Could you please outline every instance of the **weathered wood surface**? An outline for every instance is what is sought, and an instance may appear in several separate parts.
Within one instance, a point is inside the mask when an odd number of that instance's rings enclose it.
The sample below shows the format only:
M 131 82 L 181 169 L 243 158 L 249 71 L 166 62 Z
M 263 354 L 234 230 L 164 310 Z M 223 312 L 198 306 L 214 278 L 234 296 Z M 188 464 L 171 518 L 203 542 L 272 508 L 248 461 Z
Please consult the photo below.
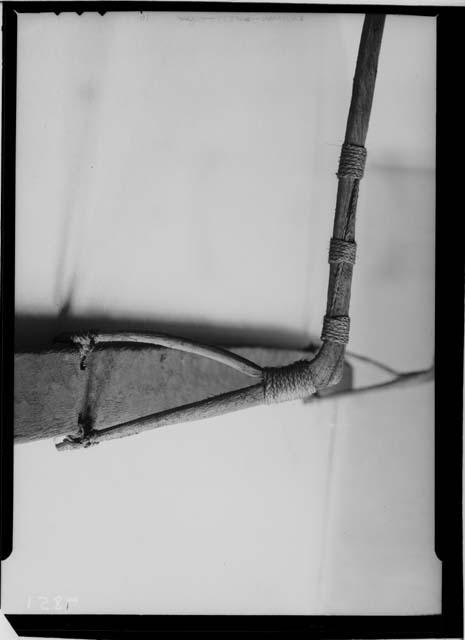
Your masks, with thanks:
M 16 443 L 60 436 L 79 435 L 78 416 L 92 423 L 93 428 L 100 429 L 224 393 L 250 386 L 250 378 L 242 373 L 206 358 L 163 347 L 128 345 L 107 345 L 95 349 L 88 357 L 87 369 L 81 370 L 79 350 L 74 346 L 58 347 L 47 351 L 15 354 L 15 414 L 14 435 Z M 303 358 L 312 358 L 312 351 L 243 347 L 229 350 L 263 366 L 282 366 Z M 343 380 L 334 390 L 348 387 L 351 383 L 351 368 L 346 364 Z
M 374 94 L 379 57 L 386 16 L 382 14 L 367 14 L 364 20 L 353 81 L 352 95 L 346 127 L 344 143 L 364 147 L 366 140 Z M 326 312 L 327 316 L 345 316 L 349 315 L 353 267 L 350 263 L 330 264 Z M 351 242 L 355 242 L 355 209 L 350 205 L 354 194 L 355 179 L 350 177 L 339 177 L 333 229 L 333 238 Z M 317 387 L 337 381 L 342 373 L 342 365 L 344 361 L 345 345 L 325 341 L 315 359 L 314 368 L 318 375 Z

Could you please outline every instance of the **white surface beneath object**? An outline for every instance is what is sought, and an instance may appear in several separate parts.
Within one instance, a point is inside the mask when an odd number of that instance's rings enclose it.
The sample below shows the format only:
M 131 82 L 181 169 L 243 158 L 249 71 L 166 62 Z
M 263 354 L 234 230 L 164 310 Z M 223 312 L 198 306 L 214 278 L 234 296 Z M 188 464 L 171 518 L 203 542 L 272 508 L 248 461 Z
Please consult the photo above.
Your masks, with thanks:
M 327 254 L 335 204 L 337 159 L 344 133 L 362 16 L 309 14 L 226 16 L 171 14 L 32 14 L 19 16 L 16 259 L 16 314 L 50 318 L 49 335 L 75 320 L 125 318 L 154 326 L 184 325 L 206 338 L 212 326 L 250 341 L 301 347 L 319 335 L 326 300 Z M 290 403 L 162 430 L 72 454 L 57 454 L 49 441 L 15 448 L 14 553 L 3 566 L 3 607 L 14 613 L 231 613 L 246 614 L 389 613 L 438 613 L 440 609 L 440 565 L 433 552 L 433 384 L 422 387 L 317 405 Z M 432 363 L 434 338 L 434 222 L 435 20 L 388 16 L 368 141 L 368 166 L 361 188 L 357 227 L 359 249 L 351 303 L 352 331 L 350 347 L 401 369 L 420 369 Z

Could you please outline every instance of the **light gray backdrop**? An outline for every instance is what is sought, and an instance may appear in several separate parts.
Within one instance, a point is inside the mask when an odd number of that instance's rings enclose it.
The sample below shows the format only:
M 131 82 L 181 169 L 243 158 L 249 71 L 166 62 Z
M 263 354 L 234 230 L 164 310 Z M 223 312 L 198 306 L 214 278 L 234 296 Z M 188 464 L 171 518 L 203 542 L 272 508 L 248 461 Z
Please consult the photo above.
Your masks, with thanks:
M 19 315 L 128 317 L 165 328 L 174 323 L 190 325 L 192 335 L 208 338 L 208 324 L 232 336 L 285 346 L 304 346 L 319 335 L 326 300 L 328 243 L 331 233 L 337 183 L 335 174 L 346 121 L 363 15 L 134 13 L 81 15 L 27 14 L 19 15 L 16 250 L 16 310 Z M 3 607 L 5 612 L 310 614 L 315 613 L 438 613 L 440 609 L 440 564 L 433 551 L 433 383 L 421 387 L 311 405 L 294 402 L 161 430 L 70 454 L 57 454 L 51 440 L 15 447 L 14 552 L 3 568 Z M 368 141 L 368 164 L 360 195 L 357 235 L 360 252 L 353 283 L 351 348 L 404 370 L 430 366 L 434 347 L 435 19 L 389 15 L 386 25 Z M 372 370 L 356 365 L 356 384 L 378 380 Z

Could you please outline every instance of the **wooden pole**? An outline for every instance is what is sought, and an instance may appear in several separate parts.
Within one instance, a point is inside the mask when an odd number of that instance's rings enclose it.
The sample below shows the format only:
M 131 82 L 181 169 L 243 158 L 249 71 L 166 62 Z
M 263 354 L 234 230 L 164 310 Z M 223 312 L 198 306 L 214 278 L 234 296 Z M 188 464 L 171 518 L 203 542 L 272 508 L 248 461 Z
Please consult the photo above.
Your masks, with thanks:
M 368 14 L 364 20 L 353 82 L 352 97 L 347 122 L 344 142 L 361 147 L 365 146 L 373 99 L 380 51 L 386 15 Z M 349 312 L 353 267 L 350 263 L 330 265 L 326 312 L 327 316 L 347 316 Z M 351 242 L 355 241 L 355 212 L 351 207 L 351 200 L 357 186 L 353 177 L 339 177 L 336 206 L 332 237 Z M 323 388 L 337 383 L 341 376 L 346 346 L 332 342 L 325 342 L 316 357 L 313 368 L 317 388 Z

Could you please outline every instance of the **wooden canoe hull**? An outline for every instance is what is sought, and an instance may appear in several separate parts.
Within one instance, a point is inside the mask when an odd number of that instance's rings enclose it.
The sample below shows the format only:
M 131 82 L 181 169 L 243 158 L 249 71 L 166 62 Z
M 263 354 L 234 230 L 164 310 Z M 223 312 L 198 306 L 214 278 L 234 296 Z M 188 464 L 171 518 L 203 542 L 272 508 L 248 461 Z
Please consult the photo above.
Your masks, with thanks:
M 95 429 L 108 427 L 150 414 L 197 401 L 254 384 L 250 377 L 214 361 L 177 350 L 147 345 L 108 345 L 96 348 L 89 356 L 87 369 L 81 370 L 79 351 L 73 346 L 59 347 L 35 353 L 15 353 L 14 432 L 15 442 L 24 442 L 53 437 L 78 434 L 78 420 L 80 415 L 92 420 Z M 269 348 L 234 347 L 230 350 L 262 366 L 281 366 L 304 358 L 311 359 L 312 351 Z M 342 382 L 325 393 L 330 393 L 351 386 L 351 368 L 345 364 Z

